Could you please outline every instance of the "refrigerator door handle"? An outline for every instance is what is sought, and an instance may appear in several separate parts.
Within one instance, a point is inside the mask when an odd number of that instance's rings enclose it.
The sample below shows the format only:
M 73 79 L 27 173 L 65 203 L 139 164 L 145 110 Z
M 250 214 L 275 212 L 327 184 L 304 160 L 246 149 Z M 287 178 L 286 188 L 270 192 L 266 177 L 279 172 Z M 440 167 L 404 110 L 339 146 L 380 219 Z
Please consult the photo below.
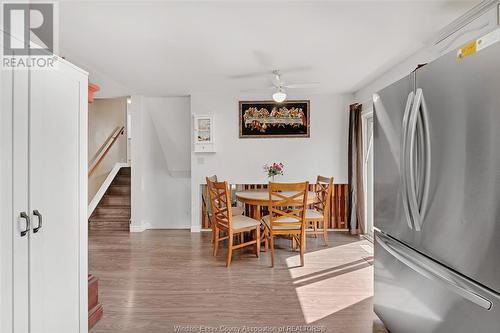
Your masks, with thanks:
M 440 282 L 450 290 L 486 310 L 492 309 L 492 302 L 488 299 L 477 292 L 483 290 L 480 286 L 447 269 L 414 251 L 410 254 L 404 247 L 389 238 L 379 233 L 375 237 L 376 242 L 386 251 L 399 261 L 421 275 L 431 280 Z M 498 294 L 492 296 L 499 298 Z
M 415 168 L 414 153 L 416 133 L 419 110 L 420 110 L 421 95 L 419 90 L 417 90 L 413 103 L 412 109 L 410 113 L 408 124 L 408 139 L 407 148 L 405 151 L 405 169 L 407 180 L 408 178 L 407 185 L 408 197 L 410 213 L 416 231 L 421 231 L 421 222 L 420 213 L 418 209 L 418 201 L 415 186 Z
M 421 96 L 421 116 L 423 132 L 424 136 L 423 140 L 424 144 L 425 158 L 424 174 L 422 195 L 420 203 L 420 214 L 422 223 L 427 212 L 428 206 L 429 191 L 430 187 L 431 163 L 431 145 L 430 134 L 429 119 L 428 110 L 423 91 L 420 87 L 417 92 L 419 91 Z
M 411 215 L 417 231 L 421 230 L 427 207 L 430 182 L 431 150 L 427 108 L 422 89 L 418 88 L 416 92 L 409 120 L 409 140 L 408 144 L 409 148 L 405 152 L 405 160 L 408 164 L 404 166 L 409 180 L 408 188 L 409 194 L 409 206 Z M 417 167 L 414 154 L 417 125 L 420 125 L 420 131 L 423 136 L 422 140 L 423 142 L 424 158 L 423 187 L 420 200 L 418 198 L 415 176 Z M 421 124 L 417 124 L 420 119 Z M 420 167 L 422 161 L 420 161 Z
M 417 139 L 418 137 L 417 144 L 416 165 L 415 167 L 417 171 L 416 175 L 418 206 L 421 210 L 422 206 L 423 193 L 424 185 L 425 167 L 422 166 L 425 160 L 425 147 L 424 149 L 425 144 L 424 137 L 425 135 L 423 125 L 423 121 L 422 114 L 420 111 L 417 123 Z
M 400 171 L 402 188 L 403 204 L 404 209 L 407 222 L 409 228 L 413 230 L 410 211 L 408 193 L 407 176 L 406 157 L 408 130 L 408 124 L 410 112 L 412 108 L 412 104 L 414 100 L 414 93 L 415 92 L 411 91 L 408 96 L 403 118 L 402 129 L 403 131 L 401 143 L 400 164 Z

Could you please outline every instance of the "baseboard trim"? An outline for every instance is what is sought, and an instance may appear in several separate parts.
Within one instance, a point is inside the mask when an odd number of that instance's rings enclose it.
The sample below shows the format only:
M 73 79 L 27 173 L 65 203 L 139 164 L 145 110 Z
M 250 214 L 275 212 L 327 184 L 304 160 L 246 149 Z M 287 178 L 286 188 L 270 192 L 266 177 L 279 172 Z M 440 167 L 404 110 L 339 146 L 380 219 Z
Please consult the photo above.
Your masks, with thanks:
M 129 230 L 131 232 L 142 232 L 146 230 L 151 229 L 150 223 L 142 221 L 141 222 L 139 225 L 130 225 Z
M 197 233 L 201 232 L 201 226 L 191 226 L 191 232 L 193 233 Z
M 116 163 L 99 189 L 91 201 L 88 206 L 88 217 L 86 218 L 90 218 L 91 215 L 109 187 L 117 174 L 121 168 L 131 166 L 127 163 Z
M 133 225 L 130 225 L 129 230 L 132 233 L 137 233 L 145 231 L 147 229 L 142 225 L 137 226 Z

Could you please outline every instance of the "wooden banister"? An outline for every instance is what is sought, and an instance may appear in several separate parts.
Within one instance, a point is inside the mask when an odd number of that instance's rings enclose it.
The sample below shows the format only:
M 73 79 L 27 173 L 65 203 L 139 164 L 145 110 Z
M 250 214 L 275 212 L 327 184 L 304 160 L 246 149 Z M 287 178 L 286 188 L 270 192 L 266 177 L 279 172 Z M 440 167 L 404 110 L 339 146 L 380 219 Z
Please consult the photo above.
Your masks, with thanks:
M 97 168 L 107 155 L 110 150 L 117 140 L 119 135 L 125 134 L 124 133 L 124 131 L 125 127 L 123 125 L 122 127 L 118 127 L 114 130 L 113 134 L 109 137 L 108 138 L 98 150 L 96 155 L 91 164 L 90 162 L 88 174 L 89 177 L 94 173 Z

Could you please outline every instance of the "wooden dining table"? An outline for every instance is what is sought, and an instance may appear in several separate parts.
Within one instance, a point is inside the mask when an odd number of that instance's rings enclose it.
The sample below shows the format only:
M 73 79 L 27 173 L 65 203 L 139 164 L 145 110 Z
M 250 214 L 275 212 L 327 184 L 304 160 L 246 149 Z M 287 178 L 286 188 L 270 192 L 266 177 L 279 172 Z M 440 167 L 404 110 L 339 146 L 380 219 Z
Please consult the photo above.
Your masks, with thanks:
M 235 193 L 237 199 L 243 203 L 251 207 L 251 212 L 252 218 L 260 221 L 261 217 L 261 207 L 265 207 L 269 206 L 269 193 L 267 189 L 261 189 L 257 190 L 250 190 L 240 191 Z M 317 201 L 317 197 L 315 192 L 309 191 L 307 197 L 307 204 L 309 205 L 313 204 Z M 292 196 L 299 192 L 293 191 L 286 191 L 281 194 L 288 196 Z M 275 201 L 283 200 L 277 197 Z

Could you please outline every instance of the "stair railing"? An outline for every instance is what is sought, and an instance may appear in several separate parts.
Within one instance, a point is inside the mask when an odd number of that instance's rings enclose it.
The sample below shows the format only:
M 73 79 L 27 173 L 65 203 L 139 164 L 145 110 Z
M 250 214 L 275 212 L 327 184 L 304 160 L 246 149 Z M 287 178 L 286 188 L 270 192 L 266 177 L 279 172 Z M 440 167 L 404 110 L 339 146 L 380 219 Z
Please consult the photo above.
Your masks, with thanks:
M 90 163 L 88 169 L 88 174 L 89 178 L 94 172 L 107 155 L 117 140 L 119 136 L 124 134 L 125 126 L 116 127 L 111 136 L 110 135 L 97 151 Z

